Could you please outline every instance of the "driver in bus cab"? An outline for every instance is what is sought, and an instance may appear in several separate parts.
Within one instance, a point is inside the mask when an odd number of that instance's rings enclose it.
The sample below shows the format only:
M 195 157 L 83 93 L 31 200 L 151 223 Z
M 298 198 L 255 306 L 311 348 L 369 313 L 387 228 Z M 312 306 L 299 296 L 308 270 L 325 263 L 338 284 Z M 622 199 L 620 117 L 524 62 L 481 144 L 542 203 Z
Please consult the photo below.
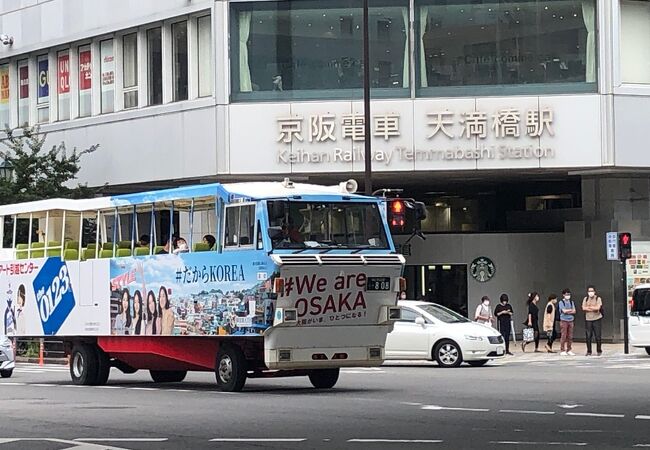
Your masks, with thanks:
M 298 243 L 304 243 L 304 238 L 295 225 L 292 218 L 290 216 L 287 220 L 283 220 L 282 225 L 283 238 L 285 242 Z

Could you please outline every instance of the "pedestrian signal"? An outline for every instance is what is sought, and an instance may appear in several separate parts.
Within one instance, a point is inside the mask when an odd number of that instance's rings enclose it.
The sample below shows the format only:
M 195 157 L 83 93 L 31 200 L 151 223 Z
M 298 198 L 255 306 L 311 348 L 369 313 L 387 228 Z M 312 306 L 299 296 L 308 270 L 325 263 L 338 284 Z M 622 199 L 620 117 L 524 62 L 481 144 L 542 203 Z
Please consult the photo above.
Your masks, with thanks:
M 405 211 L 406 207 L 404 201 L 400 199 L 390 199 L 389 201 L 388 216 L 390 228 L 392 233 L 402 233 L 405 231 L 406 221 Z
M 632 254 L 632 238 L 631 233 L 624 232 L 618 234 L 619 252 L 619 258 L 623 261 L 627 260 L 627 259 L 631 258 Z

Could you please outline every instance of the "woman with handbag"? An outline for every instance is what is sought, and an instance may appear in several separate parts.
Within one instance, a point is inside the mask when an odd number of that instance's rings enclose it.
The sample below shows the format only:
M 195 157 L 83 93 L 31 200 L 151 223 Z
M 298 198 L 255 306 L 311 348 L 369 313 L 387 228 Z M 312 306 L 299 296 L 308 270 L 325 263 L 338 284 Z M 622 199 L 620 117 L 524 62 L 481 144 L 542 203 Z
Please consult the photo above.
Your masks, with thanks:
M 528 297 L 527 304 L 528 308 L 528 312 L 527 319 L 524 323 L 528 328 L 532 328 L 533 332 L 533 340 L 535 344 L 535 352 L 540 352 L 538 348 L 539 346 L 539 311 L 537 304 L 539 300 L 539 296 L 537 292 L 531 292 Z M 526 345 L 531 341 L 527 335 L 528 339 L 522 340 L 522 352 L 525 352 Z

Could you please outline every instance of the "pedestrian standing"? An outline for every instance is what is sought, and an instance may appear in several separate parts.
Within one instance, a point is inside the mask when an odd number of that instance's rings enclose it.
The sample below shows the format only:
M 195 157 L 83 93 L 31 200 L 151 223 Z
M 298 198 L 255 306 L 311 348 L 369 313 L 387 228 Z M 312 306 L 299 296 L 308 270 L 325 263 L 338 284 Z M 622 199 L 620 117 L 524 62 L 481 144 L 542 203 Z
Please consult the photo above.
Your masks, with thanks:
M 491 326 L 492 322 L 494 321 L 494 317 L 491 310 L 489 306 L 490 304 L 490 300 L 488 296 L 483 296 L 480 303 L 477 307 L 475 313 L 475 322 L 486 324 Z
M 563 298 L 558 302 L 558 306 L 560 313 L 561 337 L 561 356 L 576 356 L 572 351 L 572 346 L 575 316 L 576 312 L 575 304 L 571 299 L 571 291 L 567 288 L 562 291 Z
M 557 307 L 557 297 L 555 294 L 551 294 L 548 298 L 548 301 L 545 310 L 543 324 L 543 329 L 547 334 L 547 343 L 545 347 L 548 353 L 555 353 L 552 348 L 554 342 L 557 337 L 556 322 L 558 310 Z
M 513 355 L 509 350 L 511 327 L 511 322 L 513 314 L 513 309 L 509 302 L 509 298 L 507 294 L 503 293 L 500 297 L 500 304 L 495 307 L 494 315 L 497 319 L 500 332 L 504 339 L 505 344 L 506 355 Z
M 585 324 L 587 351 L 586 356 L 592 356 L 592 338 L 595 338 L 597 355 L 602 356 L 602 321 L 603 317 L 602 310 L 602 300 L 597 294 L 594 286 L 590 285 L 587 289 L 587 295 L 583 300 L 582 305 L 582 309 L 585 313 Z
M 527 305 L 528 309 L 527 319 L 524 324 L 533 329 L 534 336 L 535 352 L 539 352 L 539 308 L 536 306 L 539 300 L 539 296 L 537 292 L 531 292 L 528 297 L 527 301 Z M 522 340 L 522 351 L 525 352 L 525 348 L 528 342 Z

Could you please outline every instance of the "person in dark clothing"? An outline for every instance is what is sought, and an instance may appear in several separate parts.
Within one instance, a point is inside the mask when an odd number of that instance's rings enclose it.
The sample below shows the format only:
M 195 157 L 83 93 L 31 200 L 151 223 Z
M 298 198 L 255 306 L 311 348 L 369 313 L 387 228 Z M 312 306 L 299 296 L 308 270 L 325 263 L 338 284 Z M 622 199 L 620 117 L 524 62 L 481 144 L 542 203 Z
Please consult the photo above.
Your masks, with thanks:
M 535 348 L 534 352 L 539 352 L 539 308 L 536 306 L 539 300 L 539 296 L 537 292 L 533 292 L 529 294 L 527 302 L 528 310 L 527 319 L 523 324 L 527 326 L 533 328 Z M 525 352 L 525 348 L 527 344 L 527 342 L 522 341 L 522 351 Z
M 507 356 L 512 354 L 509 349 L 511 330 L 511 320 L 513 313 L 513 309 L 509 302 L 508 294 L 503 293 L 500 297 L 500 303 L 496 307 L 494 313 L 495 317 L 497 318 L 499 330 L 505 341 L 505 348 Z

